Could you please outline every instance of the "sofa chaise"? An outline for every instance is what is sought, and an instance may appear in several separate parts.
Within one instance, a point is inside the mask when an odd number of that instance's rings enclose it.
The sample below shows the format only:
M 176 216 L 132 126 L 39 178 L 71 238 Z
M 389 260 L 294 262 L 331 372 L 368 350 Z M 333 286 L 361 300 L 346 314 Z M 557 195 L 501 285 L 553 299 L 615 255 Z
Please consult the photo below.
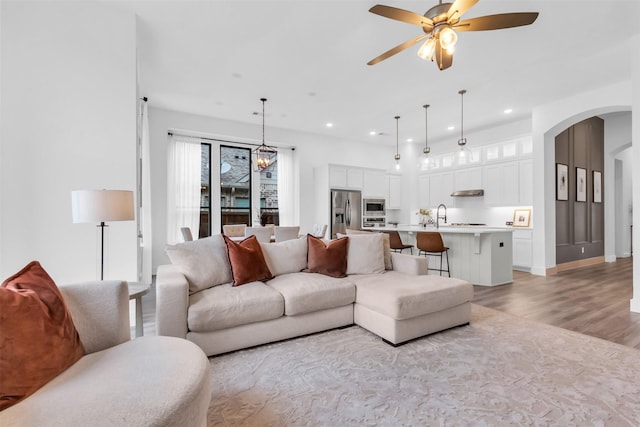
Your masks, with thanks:
M 309 271 L 309 267 L 316 262 L 312 253 L 313 236 L 277 243 L 260 243 L 260 248 L 272 277 L 267 280 L 233 286 L 234 269 L 250 268 L 254 266 L 232 265 L 223 235 L 215 235 L 204 239 L 167 246 L 167 251 L 172 263 L 158 267 L 156 279 L 156 325 L 158 334 L 185 338 L 197 344 L 209 356 L 303 335 L 356 324 L 378 335 L 390 343 L 396 345 L 421 336 L 469 323 L 473 286 L 466 281 L 427 274 L 427 260 L 423 257 L 394 253 L 389 250 L 388 238 L 382 233 L 348 236 L 346 277 L 336 277 Z

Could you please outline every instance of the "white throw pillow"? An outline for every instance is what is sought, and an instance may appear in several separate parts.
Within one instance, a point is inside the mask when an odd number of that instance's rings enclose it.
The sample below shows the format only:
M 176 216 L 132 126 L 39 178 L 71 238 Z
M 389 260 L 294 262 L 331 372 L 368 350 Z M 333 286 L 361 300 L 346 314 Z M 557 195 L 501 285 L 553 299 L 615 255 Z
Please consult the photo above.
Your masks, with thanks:
M 352 237 L 355 235 L 370 235 L 375 233 L 383 236 L 383 246 L 384 262 L 385 270 L 392 270 L 393 268 L 391 253 L 390 244 L 390 238 L 388 233 L 372 231 L 374 232 L 356 230 L 352 230 L 346 229 L 347 236 Z M 342 237 L 346 235 L 340 233 L 337 233 L 337 237 Z
M 299 272 L 307 267 L 307 238 L 305 235 L 303 238 L 293 239 L 275 243 L 261 243 L 261 247 L 268 267 L 271 272 L 274 276 L 295 272 Z
M 232 281 L 231 269 L 228 257 L 226 246 L 221 235 L 216 235 L 209 237 L 173 245 L 167 245 L 166 250 L 168 256 L 173 264 L 178 266 L 189 282 L 189 292 L 192 293 L 207 289 L 213 286 L 228 283 Z
M 354 274 L 368 274 L 383 273 L 385 270 L 384 253 L 383 247 L 384 241 L 384 235 L 380 233 L 371 233 L 369 234 L 361 234 L 349 235 L 349 239 L 347 259 L 347 275 Z

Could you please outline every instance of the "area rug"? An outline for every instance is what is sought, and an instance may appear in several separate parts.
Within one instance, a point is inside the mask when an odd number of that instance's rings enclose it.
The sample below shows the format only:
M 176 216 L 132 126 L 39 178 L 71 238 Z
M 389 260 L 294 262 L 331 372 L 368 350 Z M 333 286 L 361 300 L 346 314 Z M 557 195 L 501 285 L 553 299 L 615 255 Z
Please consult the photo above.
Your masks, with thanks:
M 211 358 L 213 390 L 208 416 L 208 426 L 407 426 L 448 425 L 457 426 L 558 425 L 640 426 L 640 352 L 624 346 L 473 305 L 471 324 L 428 336 L 396 348 L 382 342 L 380 338 L 357 326 L 322 333 Z

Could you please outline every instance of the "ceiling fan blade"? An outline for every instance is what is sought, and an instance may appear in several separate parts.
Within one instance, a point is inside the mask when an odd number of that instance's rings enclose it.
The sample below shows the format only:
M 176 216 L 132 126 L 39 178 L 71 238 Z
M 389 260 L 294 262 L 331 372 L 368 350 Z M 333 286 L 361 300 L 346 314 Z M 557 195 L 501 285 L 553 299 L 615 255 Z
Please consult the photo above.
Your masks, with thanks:
M 383 5 L 374 5 L 369 11 L 369 12 L 388 18 L 411 24 L 418 25 L 425 28 L 428 30 L 432 29 L 434 25 L 433 21 L 429 18 L 406 10 Z
M 455 30 L 462 32 L 467 31 L 479 31 L 501 29 L 528 25 L 532 24 L 538 17 L 538 12 L 532 12 L 530 13 L 524 12 L 522 13 L 510 13 L 491 15 L 474 18 L 459 22 L 453 26 Z
M 422 35 L 415 38 L 405 42 L 391 49 L 368 62 L 367 65 L 374 65 L 396 54 L 417 43 L 427 37 L 426 35 Z
M 447 13 L 447 22 L 454 23 L 458 22 L 462 14 L 463 14 L 472 7 L 479 1 L 477 0 L 455 0 Z
M 440 70 L 444 70 L 448 68 L 452 65 L 453 58 L 453 54 L 448 52 L 447 50 L 442 47 L 438 40 L 435 49 L 436 59 L 437 65 Z

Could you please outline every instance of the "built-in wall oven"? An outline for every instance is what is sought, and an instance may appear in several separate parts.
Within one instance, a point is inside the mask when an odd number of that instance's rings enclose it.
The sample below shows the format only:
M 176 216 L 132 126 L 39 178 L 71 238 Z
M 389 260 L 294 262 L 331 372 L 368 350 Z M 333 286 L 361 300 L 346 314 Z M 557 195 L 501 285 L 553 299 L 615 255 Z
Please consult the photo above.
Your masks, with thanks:
M 364 217 L 386 217 L 385 203 L 385 199 L 379 199 L 363 198 L 363 206 L 362 211 Z
M 363 216 L 363 227 L 381 227 L 385 226 L 385 224 L 386 218 L 384 217 L 365 216 L 364 218 Z

